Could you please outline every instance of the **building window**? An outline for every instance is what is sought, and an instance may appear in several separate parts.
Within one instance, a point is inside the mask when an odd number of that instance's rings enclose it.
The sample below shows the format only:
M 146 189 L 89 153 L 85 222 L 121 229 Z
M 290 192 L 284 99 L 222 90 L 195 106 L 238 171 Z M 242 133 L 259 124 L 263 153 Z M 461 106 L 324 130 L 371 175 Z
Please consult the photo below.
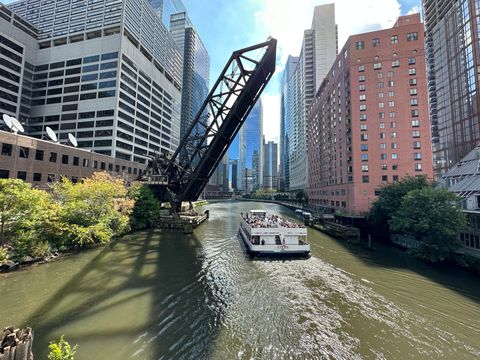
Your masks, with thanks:
M 407 33 L 407 41 L 414 41 L 418 40 L 418 32 L 409 32 L 411 33 Z
M 398 181 L 399 178 L 398 175 L 393 175 L 393 180 L 394 182 Z
M 368 145 L 366 144 L 361 144 L 361 151 L 368 151 Z
M 358 71 L 361 72 L 363 72 L 365 70 L 365 66 L 363 65 L 359 65 L 358 67 Z
M 388 180 L 388 175 L 382 175 L 381 179 L 382 179 L 383 182 L 387 182 Z
M 25 171 L 18 171 L 17 174 L 17 178 L 22 180 L 26 181 L 27 177 L 27 172 Z
M 388 78 L 392 78 L 394 75 L 394 71 L 388 71 L 387 76 Z
M 362 165 L 361 167 L 361 171 L 364 172 L 368 172 L 368 165 Z
M 394 35 L 392 36 L 391 37 L 391 44 L 398 44 L 398 35 Z
M 361 82 L 365 81 L 365 75 L 360 75 L 358 78 L 359 81 Z
M 89 159 L 85 158 L 83 158 L 83 167 L 88 167 L 89 165 Z
M 2 145 L 2 153 L 0 153 L 4 156 L 11 156 L 12 154 L 12 144 L 4 143 Z
M 367 120 L 367 114 L 360 114 L 360 120 L 363 121 Z
M 384 102 L 379 102 L 378 104 L 378 108 L 384 108 Z
M 398 164 L 393 164 L 392 166 L 392 170 L 398 170 Z
M 360 84 L 359 87 L 359 91 L 365 91 L 366 89 L 366 88 L 365 84 Z
M 381 139 L 385 139 L 386 138 L 386 134 L 383 132 L 379 134 L 380 138 Z
M 362 183 L 369 183 L 369 177 L 368 175 L 364 175 L 363 177 L 362 175 Z
M 384 83 L 382 82 L 378 82 L 377 84 L 377 88 L 383 88 L 384 87 Z
M 394 85 L 394 81 L 393 80 L 389 80 L 388 83 L 388 87 L 393 87 Z
M 419 120 L 417 119 L 411 121 L 411 126 L 414 127 L 419 127 Z
M 419 130 L 415 130 L 413 131 L 412 132 L 412 137 L 416 138 L 420 137 L 420 132 Z
M 386 149 L 386 143 L 381 143 L 380 146 L 381 149 Z
M 417 79 L 415 78 L 411 78 L 413 79 L 409 79 L 409 82 L 410 86 L 413 86 L 417 84 Z
M 414 142 L 413 143 L 413 149 L 420 149 L 421 147 L 421 142 L 416 141 Z
M 366 131 L 367 129 L 367 124 L 361 124 L 360 127 L 361 132 L 362 131 Z
M 9 178 L 9 170 L 1 169 L 0 170 L 0 178 Z
M 49 161 L 55 163 L 56 163 L 57 159 L 57 153 L 55 152 L 51 152 L 50 154 Z
M 397 149 L 398 146 L 397 143 L 393 142 L 392 144 L 391 142 L 391 149 Z
M 359 100 L 362 101 L 366 100 L 366 95 L 365 94 L 361 94 L 360 96 L 359 94 Z
M 380 119 L 384 119 L 385 117 L 385 112 L 379 112 L 379 117 Z
M 377 78 L 380 79 L 384 78 L 383 77 L 383 72 L 378 72 L 377 74 Z
M 397 160 L 398 158 L 398 154 L 394 153 L 392 153 L 391 156 L 392 160 Z
M 413 106 L 417 106 L 418 104 L 418 99 L 416 98 L 412 98 L 414 99 L 410 99 L 410 105 Z
M 27 147 L 22 147 L 21 145 L 19 152 L 19 157 L 22 158 L 28 158 L 29 156 L 29 148 Z
M 414 155 L 414 160 L 421 160 L 422 158 L 422 154 L 419 152 L 415 152 Z
M 380 159 L 383 160 L 387 160 L 388 158 L 386 153 L 382 153 Z
M 35 160 L 43 161 L 44 157 L 44 151 L 42 150 L 38 150 L 37 148 L 35 155 Z
M 40 182 L 42 179 L 42 174 L 40 173 L 33 173 L 33 181 L 36 182 Z
M 69 156 L 65 154 L 63 154 L 62 157 L 62 164 L 68 164 L 69 160 Z
M 389 107 L 394 107 L 395 105 L 395 101 L 389 101 Z
M 409 68 L 409 75 L 416 75 L 416 69 L 414 68 Z
M 412 65 L 416 64 L 416 59 L 414 57 L 410 57 L 409 59 L 408 57 L 408 65 Z
M 383 170 L 387 170 L 388 169 L 387 164 L 381 164 L 381 169 Z
M 394 111 L 390 112 L 389 113 L 389 117 L 391 118 L 395 118 L 396 116 L 396 112 Z
M 361 134 L 361 141 L 367 141 L 368 139 L 368 134 Z
M 56 177 L 55 174 L 48 174 L 47 177 L 47 182 L 55 182 Z
M 360 104 L 359 108 L 361 112 L 362 111 L 365 111 L 366 109 L 366 104 Z
M 391 132 L 391 138 L 396 138 L 397 137 L 397 133 L 395 132 Z
M 356 44 L 356 49 L 359 50 L 364 49 L 365 47 L 364 41 L 357 41 Z
M 419 111 L 418 109 L 415 109 L 411 110 L 411 116 L 414 117 L 418 117 L 419 115 Z
M 399 67 L 400 65 L 400 61 L 398 60 L 393 60 L 391 66 L 393 67 L 391 68 Z
M 422 171 L 422 164 L 420 163 L 415 163 L 415 171 Z
M 374 47 L 378 47 L 380 44 L 380 40 L 379 38 L 376 38 L 372 39 L 372 46 Z
M 417 89 L 415 88 L 413 88 L 409 90 L 411 96 L 413 96 L 417 95 Z
M 368 161 L 368 154 L 364 153 L 366 154 L 361 154 L 361 160 L 364 161 Z
M 79 166 L 79 157 L 75 156 L 73 158 L 73 165 L 75 166 Z
M 375 70 L 380 69 L 382 68 L 382 64 L 379 62 L 380 63 L 375 63 L 374 62 L 373 67 Z
M 378 94 L 378 98 L 380 99 L 384 98 L 384 94 L 385 93 L 381 92 L 379 93 Z

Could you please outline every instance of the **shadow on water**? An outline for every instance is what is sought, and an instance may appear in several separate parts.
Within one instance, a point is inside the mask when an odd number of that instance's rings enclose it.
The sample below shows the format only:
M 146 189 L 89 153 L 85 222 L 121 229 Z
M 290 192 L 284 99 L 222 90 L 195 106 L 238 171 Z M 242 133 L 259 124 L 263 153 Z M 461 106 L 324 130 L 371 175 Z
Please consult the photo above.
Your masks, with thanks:
M 121 358 L 157 359 L 170 358 L 208 358 L 216 339 L 223 314 L 214 304 L 211 286 L 208 280 L 208 267 L 205 266 L 200 243 L 195 235 L 186 235 L 174 232 L 156 230 L 128 235 L 104 248 L 61 288 L 50 296 L 25 323 L 35 329 L 34 353 L 36 358 L 46 359 L 47 343 L 63 334 L 71 344 L 79 344 L 78 359 Z

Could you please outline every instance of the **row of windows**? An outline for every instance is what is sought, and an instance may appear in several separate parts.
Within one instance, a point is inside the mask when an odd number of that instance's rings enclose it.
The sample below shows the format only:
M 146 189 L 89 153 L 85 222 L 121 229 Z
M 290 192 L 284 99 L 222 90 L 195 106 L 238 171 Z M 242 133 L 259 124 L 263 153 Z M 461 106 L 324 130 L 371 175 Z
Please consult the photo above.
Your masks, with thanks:
M 92 90 L 108 88 L 115 87 L 116 85 L 116 80 L 109 80 L 96 83 L 90 83 L 79 85 L 70 86 L 63 88 L 56 88 L 45 90 L 36 90 L 32 92 L 32 97 L 35 98 L 43 97 L 52 95 L 56 95 L 64 93 L 70 93 L 75 92 Z
M 418 32 L 409 32 L 408 34 L 407 32 L 406 40 L 409 41 L 414 41 L 418 40 Z M 361 40 L 355 43 L 355 47 L 358 51 L 359 50 L 365 49 L 365 41 Z M 397 44 L 399 43 L 399 39 L 398 35 L 392 35 L 390 38 L 390 43 L 393 44 Z M 373 39 L 372 40 L 372 47 L 377 47 L 381 45 L 380 40 L 380 38 L 375 38 Z
M 49 78 L 61 77 L 65 76 L 78 74 L 83 73 L 88 73 L 96 71 L 117 68 L 118 64 L 117 60 L 112 62 L 88 65 L 81 67 L 71 68 L 64 70 L 64 69 L 41 73 L 36 73 L 34 76 L 34 80 L 41 80 Z
M 74 84 L 82 82 L 93 81 L 100 79 L 101 80 L 116 78 L 117 74 L 116 69 L 111 71 L 107 71 L 98 73 L 79 76 L 68 77 L 64 79 L 62 78 L 53 80 L 45 81 L 38 81 L 33 84 L 33 89 L 40 89 L 48 87 L 62 86 L 63 84 L 67 85 L 68 84 Z
M 65 67 L 69 67 L 82 64 L 82 58 L 74 59 L 47 64 L 44 64 L 35 66 L 35 72 L 39 72 L 43 71 L 61 68 Z M 114 52 L 110 53 L 107 53 L 99 55 L 88 56 L 83 58 L 83 64 L 109 60 L 116 59 L 118 58 L 118 52 Z
M 63 102 L 67 102 L 78 101 L 78 99 L 81 101 L 86 100 L 99 99 L 104 98 L 115 97 L 116 91 L 114 90 L 109 90 L 107 91 L 103 91 L 88 93 L 83 93 L 78 96 L 78 94 L 70 97 L 63 97 Z M 49 104 L 62 103 L 62 97 L 53 97 L 48 99 L 43 98 L 34 100 L 32 100 L 32 106 L 36 106 L 40 105 Z
M 422 153 L 420 152 L 414 152 L 413 155 L 413 160 L 422 160 Z M 363 162 L 368 161 L 369 158 L 367 153 L 362 153 L 361 156 L 361 161 Z M 386 160 L 388 159 L 388 155 L 384 153 L 380 156 L 381 161 L 382 160 Z M 392 160 L 397 160 L 398 158 L 398 154 L 394 153 L 391 155 Z M 392 146 L 392 149 L 397 149 L 396 143 L 394 143 L 390 144 L 393 145 L 395 144 L 395 146 L 396 147 Z M 382 149 L 385 149 L 385 147 L 382 147 Z M 383 144 L 381 145 L 385 145 L 387 144 Z M 385 169 L 382 170 L 386 170 L 386 167 Z
M 377 62 L 373 64 L 373 68 L 374 70 L 378 70 L 382 69 L 382 62 Z M 400 65 L 400 60 L 392 60 L 391 63 L 391 67 L 394 68 L 399 67 Z M 416 60 L 415 57 L 409 57 L 407 63 L 408 61 L 408 65 L 412 65 L 416 64 Z M 365 64 L 364 66 L 363 64 L 358 66 L 358 71 L 360 72 L 364 72 L 365 70 Z

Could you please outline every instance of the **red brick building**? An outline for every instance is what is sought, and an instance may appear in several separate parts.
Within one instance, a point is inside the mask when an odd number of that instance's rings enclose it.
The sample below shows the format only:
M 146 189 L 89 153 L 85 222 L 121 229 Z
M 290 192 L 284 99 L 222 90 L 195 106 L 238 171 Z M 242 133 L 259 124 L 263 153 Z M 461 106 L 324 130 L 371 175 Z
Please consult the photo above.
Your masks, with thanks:
M 400 17 L 392 28 L 353 36 L 348 39 L 318 91 L 310 109 L 308 128 L 308 193 L 310 205 L 352 215 L 362 215 L 366 213 L 376 196 L 376 190 L 383 184 L 395 181 L 407 175 L 425 175 L 432 178 L 432 156 L 424 45 L 424 29 L 419 13 Z

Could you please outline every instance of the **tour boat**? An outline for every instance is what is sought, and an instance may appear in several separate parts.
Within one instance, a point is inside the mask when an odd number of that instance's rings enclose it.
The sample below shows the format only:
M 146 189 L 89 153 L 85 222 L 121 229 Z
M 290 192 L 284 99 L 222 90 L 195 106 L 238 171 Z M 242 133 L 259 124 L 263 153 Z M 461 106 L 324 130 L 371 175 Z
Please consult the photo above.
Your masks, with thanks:
M 262 210 L 252 210 L 245 214 L 241 212 L 241 221 L 239 231 L 240 235 L 246 246 L 249 253 L 256 255 L 273 256 L 305 256 L 309 254 L 310 250 L 310 246 L 307 242 L 307 229 L 302 225 L 291 222 L 275 214 L 267 214 L 267 212 Z

